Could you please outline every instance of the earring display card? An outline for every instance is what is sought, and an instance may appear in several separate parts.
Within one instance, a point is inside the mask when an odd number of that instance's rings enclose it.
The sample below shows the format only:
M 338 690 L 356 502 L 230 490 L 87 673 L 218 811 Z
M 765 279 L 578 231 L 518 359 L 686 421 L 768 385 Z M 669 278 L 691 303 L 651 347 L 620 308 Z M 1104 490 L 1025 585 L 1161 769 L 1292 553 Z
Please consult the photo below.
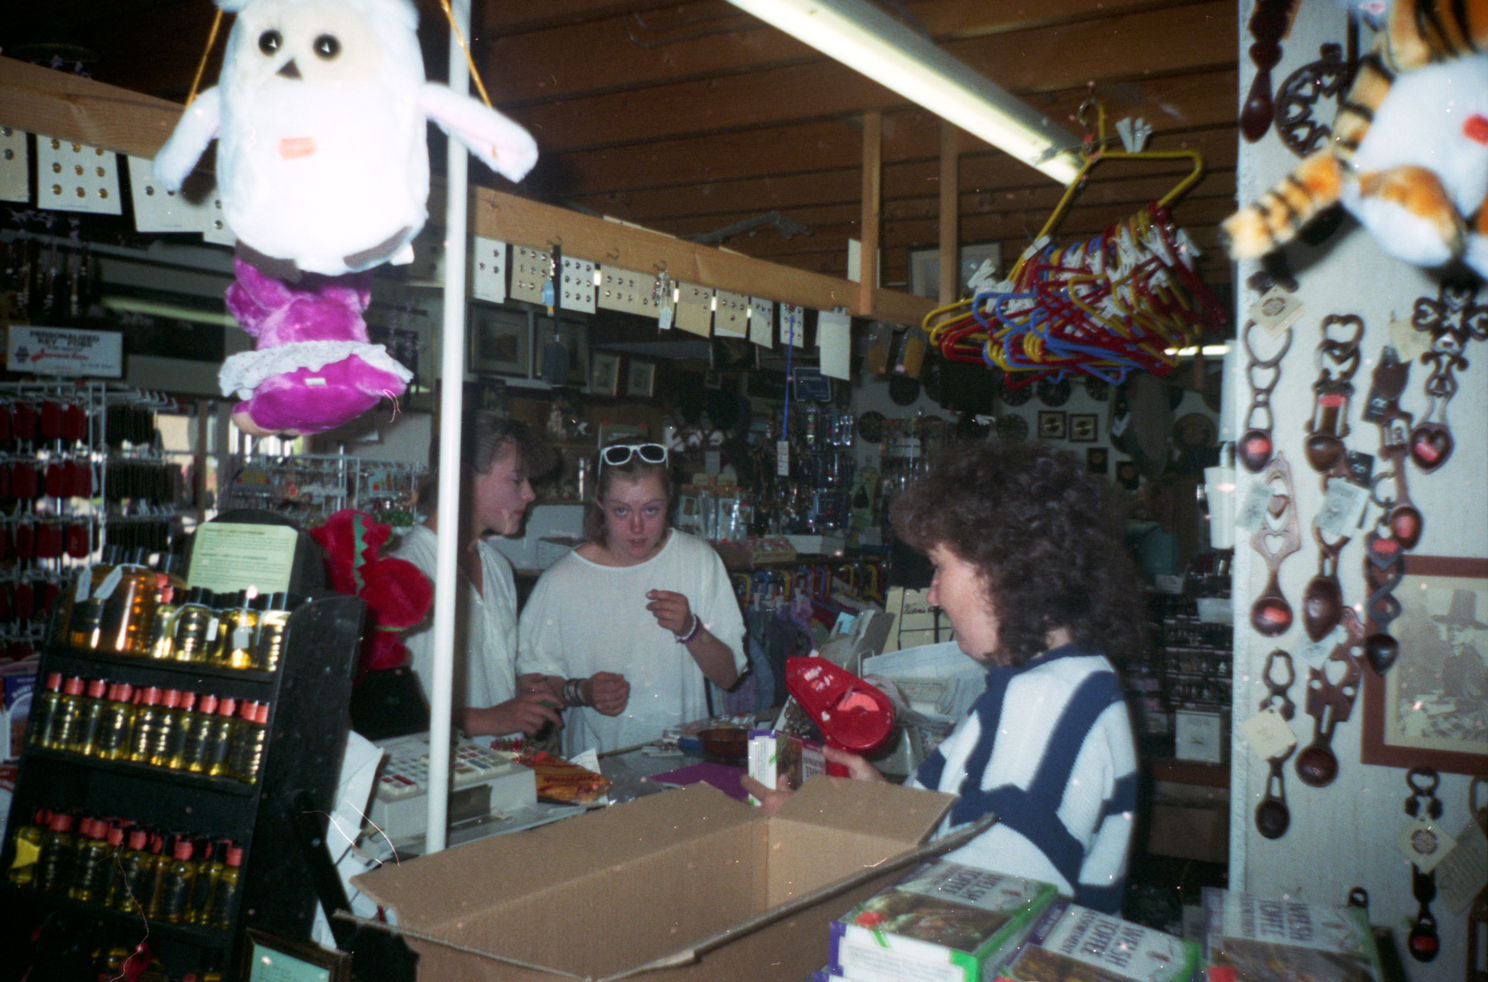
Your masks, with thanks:
M 515 245 L 513 249 L 511 272 L 510 298 L 536 304 L 544 304 L 544 286 L 551 281 L 553 269 L 552 255 L 546 251 Z
M 118 180 L 117 155 L 99 148 L 53 138 L 39 138 L 38 143 L 38 206 L 48 209 L 118 215 L 122 212 Z
M 780 310 L 779 337 L 782 345 L 788 344 L 798 349 L 805 347 L 805 326 L 804 307 L 795 304 L 781 303 Z
M 477 299 L 495 303 L 503 303 L 507 298 L 507 243 L 496 239 L 477 236 L 474 240 L 471 257 L 472 261 L 471 278 L 472 295 Z
M 752 342 L 766 348 L 774 347 L 774 319 L 775 305 L 773 301 L 755 297 L 750 297 L 749 338 Z
M 597 300 L 597 308 L 630 313 L 640 316 L 655 317 L 658 312 L 655 297 L 657 290 L 657 276 L 602 265 Z
M 714 290 L 696 284 L 678 283 L 679 293 L 676 305 L 675 323 L 678 328 L 703 337 L 709 337 L 712 329 Z
M 745 295 L 719 290 L 716 295 L 716 302 L 714 314 L 714 332 L 717 336 L 740 338 L 748 338 L 749 306 L 749 298 Z
M 29 202 L 29 153 L 27 132 L 11 126 L 0 126 L 0 201 Z
M 147 159 L 131 156 L 126 159 L 130 175 L 131 194 L 136 230 L 140 232 L 204 232 L 216 216 L 211 197 L 204 201 L 191 201 L 183 193 L 167 191 L 156 183 L 152 171 L 152 162 Z
M 564 257 L 562 261 L 561 286 L 562 308 L 567 310 L 593 314 L 596 310 L 595 263 L 591 261 Z

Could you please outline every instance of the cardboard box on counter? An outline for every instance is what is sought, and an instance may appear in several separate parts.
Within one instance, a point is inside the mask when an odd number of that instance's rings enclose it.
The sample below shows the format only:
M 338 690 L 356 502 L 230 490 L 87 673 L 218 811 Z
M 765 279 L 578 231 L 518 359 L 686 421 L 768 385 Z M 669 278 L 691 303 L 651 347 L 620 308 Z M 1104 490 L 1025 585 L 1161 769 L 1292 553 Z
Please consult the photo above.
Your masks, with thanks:
M 420 979 L 551 981 L 556 978 L 661 980 L 683 982 L 739 978 L 796 982 L 827 962 L 830 921 L 903 875 L 906 860 L 931 835 L 953 800 L 951 796 L 882 784 L 818 777 L 806 783 L 772 818 L 703 784 L 655 795 L 519 834 L 493 837 L 358 876 L 353 885 L 396 914 L 399 929 L 420 954 Z

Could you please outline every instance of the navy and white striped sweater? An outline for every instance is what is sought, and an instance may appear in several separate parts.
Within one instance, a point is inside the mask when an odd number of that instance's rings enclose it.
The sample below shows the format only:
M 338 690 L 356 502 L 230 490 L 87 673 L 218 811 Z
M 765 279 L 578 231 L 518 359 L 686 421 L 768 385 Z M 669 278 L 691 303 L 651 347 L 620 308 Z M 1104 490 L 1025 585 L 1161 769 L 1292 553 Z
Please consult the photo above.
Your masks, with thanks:
M 1051 882 L 1079 904 L 1110 914 L 1118 913 L 1124 883 L 1136 801 L 1136 757 L 1128 712 L 1115 671 L 1107 658 L 1095 651 L 1068 644 L 1045 653 L 1021 668 L 993 667 L 988 671 L 986 692 L 942 744 L 923 763 L 908 785 L 959 795 L 941 830 L 942 834 L 971 823 L 990 811 L 999 816 L 998 824 L 946 857 L 953 861 Z

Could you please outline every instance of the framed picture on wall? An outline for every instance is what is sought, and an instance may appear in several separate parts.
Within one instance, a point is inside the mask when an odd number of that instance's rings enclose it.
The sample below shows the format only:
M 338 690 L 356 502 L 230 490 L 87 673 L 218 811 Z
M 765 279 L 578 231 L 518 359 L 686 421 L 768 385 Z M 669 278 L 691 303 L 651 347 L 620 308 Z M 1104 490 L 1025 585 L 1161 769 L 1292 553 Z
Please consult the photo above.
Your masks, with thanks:
M 246 943 L 239 977 L 250 982 L 348 982 L 351 977 L 352 955 L 309 944 L 281 939 L 249 927 L 246 932 Z
M 525 312 L 473 303 L 469 309 L 469 348 L 468 357 L 471 370 L 477 373 L 527 376 L 529 368 L 530 346 L 528 319 Z
M 595 394 L 615 396 L 618 392 L 621 356 L 610 352 L 597 351 L 592 354 L 591 364 L 590 391 Z
M 633 360 L 629 363 L 625 387 L 626 396 L 638 398 L 649 398 L 653 397 L 656 366 L 655 362 L 640 360 Z
M 1070 413 L 1068 420 L 1068 438 L 1071 442 L 1092 443 L 1098 440 L 1098 414 Z
M 1067 414 L 1063 411 L 1038 411 L 1038 437 L 1045 440 L 1062 439 L 1066 438 L 1066 418 Z
M 1441 772 L 1488 774 L 1488 619 L 1488 559 L 1406 555 L 1404 577 L 1392 593 L 1402 606 L 1400 615 L 1388 625 L 1388 632 L 1399 644 L 1400 655 L 1383 677 L 1365 664 L 1362 762 L 1400 768 L 1429 767 Z M 1372 623 L 1365 629 L 1373 634 L 1379 628 Z
M 556 386 L 582 387 L 590 382 L 591 376 L 590 355 L 587 324 L 578 321 L 563 319 L 556 326 L 549 320 L 540 318 L 536 331 L 536 343 L 534 353 L 533 377 L 544 378 Z
M 910 250 L 910 291 L 913 295 L 930 298 L 938 297 L 939 290 L 939 250 L 935 248 Z M 968 282 L 985 260 L 990 260 L 994 269 L 1000 265 L 1000 243 L 989 243 L 962 245 L 959 250 L 959 265 L 958 286 L 961 296 L 969 295 Z

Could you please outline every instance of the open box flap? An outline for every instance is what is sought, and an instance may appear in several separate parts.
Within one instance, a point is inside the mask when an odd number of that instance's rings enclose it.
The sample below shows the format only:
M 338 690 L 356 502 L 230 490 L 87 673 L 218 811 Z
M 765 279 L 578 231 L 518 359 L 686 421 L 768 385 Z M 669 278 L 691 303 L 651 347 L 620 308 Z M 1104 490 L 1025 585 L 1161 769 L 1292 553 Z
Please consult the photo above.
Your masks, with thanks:
M 808 779 L 800 790 L 791 795 L 774 816 L 775 821 L 803 822 L 815 825 L 901 840 L 913 843 L 921 842 L 935 830 L 956 799 L 953 795 L 886 784 L 820 775 Z
M 380 905 L 394 909 L 402 926 L 423 930 L 508 902 L 522 901 L 559 884 L 586 877 L 600 866 L 619 866 L 678 843 L 732 827 L 766 821 L 756 808 L 730 798 L 711 786 L 700 784 L 643 798 L 512 835 L 493 836 L 401 863 L 391 863 L 352 879 L 352 884 Z M 500 877 L 479 877 L 481 871 L 501 870 Z M 480 878 L 480 890 L 468 889 L 474 877 Z

